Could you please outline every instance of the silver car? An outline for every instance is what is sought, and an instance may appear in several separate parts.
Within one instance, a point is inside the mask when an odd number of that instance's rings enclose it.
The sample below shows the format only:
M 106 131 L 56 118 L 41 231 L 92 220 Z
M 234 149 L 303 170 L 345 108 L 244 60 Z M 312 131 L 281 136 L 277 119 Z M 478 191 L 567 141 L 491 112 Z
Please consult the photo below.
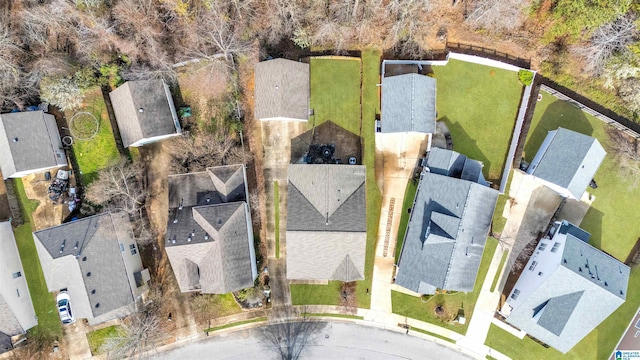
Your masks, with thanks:
M 63 324 L 70 324 L 75 322 L 75 318 L 72 312 L 70 304 L 70 295 L 65 291 L 63 291 L 58 294 L 56 299 L 57 301 L 57 306 L 60 318 Z

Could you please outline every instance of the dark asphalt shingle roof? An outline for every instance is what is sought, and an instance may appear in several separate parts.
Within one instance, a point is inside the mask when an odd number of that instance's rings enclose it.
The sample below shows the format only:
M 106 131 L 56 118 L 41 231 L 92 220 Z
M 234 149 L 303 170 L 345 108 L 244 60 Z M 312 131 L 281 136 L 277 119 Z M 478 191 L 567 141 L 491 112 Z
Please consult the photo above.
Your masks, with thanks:
M 79 267 L 86 292 L 88 296 L 94 318 L 133 303 L 134 299 L 115 229 L 110 213 L 105 213 L 69 222 L 55 227 L 34 232 L 34 236 L 54 259 L 54 266 L 57 259 L 71 256 L 75 256 Z M 50 273 L 53 269 L 45 269 L 47 262 L 42 262 L 44 273 Z M 95 289 L 95 294 L 91 293 Z
M 436 288 L 459 291 L 472 291 L 473 289 L 498 195 L 496 190 L 468 181 L 427 172 L 424 172 L 421 177 L 406 234 L 400 258 L 396 284 L 415 292 L 432 290 Z
M 309 72 L 309 64 L 285 59 L 275 59 L 256 63 L 255 68 L 255 119 L 286 118 L 307 120 L 309 116 L 309 101 L 310 95 Z
M 527 172 L 539 178 L 566 189 L 579 200 L 593 178 L 604 158 L 606 153 L 598 140 L 592 137 L 562 128 L 550 131 L 538 152 L 534 158 Z
M 382 78 L 382 98 L 381 133 L 413 132 L 430 133 L 435 133 L 436 113 L 436 79 L 431 77 L 417 74 L 407 74 L 395 76 Z
M 109 93 L 124 146 L 127 147 L 142 139 L 177 133 L 176 125 L 178 121 L 171 95 L 165 83 L 161 80 L 141 80 L 137 81 L 129 81 Z
M 483 164 L 479 161 L 471 159 L 466 156 L 454 151 L 434 147 L 429 151 L 427 159 L 427 166 L 430 172 L 438 174 L 470 181 L 478 183 L 482 185 L 488 185 L 482 173 Z
M 62 149 L 60 137 L 54 116 L 40 111 L 21 112 L 0 114 L 0 165 L 5 179 L 17 172 L 66 165 L 66 158 Z
M 287 218 L 287 278 L 292 279 L 307 279 L 351 281 L 364 279 L 364 263 L 366 248 L 366 208 L 365 167 L 360 165 L 320 165 L 296 164 L 289 166 L 288 177 Z
M 256 274 L 250 212 L 247 204 L 246 177 L 243 164 L 208 168 L 203 172 L 169 176 L 169 216 L 166 237 L 166 251 L 181 289 L 187 291 L 199 289 L 204 293 L 225 293 L 251 287 Z

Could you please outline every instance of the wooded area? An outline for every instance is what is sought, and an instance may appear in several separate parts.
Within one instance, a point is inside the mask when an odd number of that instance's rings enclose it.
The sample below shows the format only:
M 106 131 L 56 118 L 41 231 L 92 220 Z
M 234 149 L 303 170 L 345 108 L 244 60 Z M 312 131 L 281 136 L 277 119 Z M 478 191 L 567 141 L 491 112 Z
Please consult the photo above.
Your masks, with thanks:
M 190 59 L 227 59 L 249 55 L 275 55 L 292 43 L 301 48 L 330 49 L 338 53 L 346 49 L 374 46 L 385 49 L 390 57 L 426 57 L 430 50 L 441 50 L 446 40 L 469 42 L 486 46 L 499 44 L 503 51 L 532 60 L 532 67 L 564 85 L 574 85 L 601 102 L 612 102 L 613 109 L 635 119 L 640 108 L 640 39 L 638 29 L 638 3 L 631 0 L 614 1 L 558 0 L 299 0 L 7 0 L 4 4 L 0 18 L 0 106 L 3 111 L 37 103 L 40 98 L 63 109 L 79 107 L 83 90 L 95 84 L 117 85 L 127 79 L 162 77 L 170 81 L 176 76 L 173 64 Z

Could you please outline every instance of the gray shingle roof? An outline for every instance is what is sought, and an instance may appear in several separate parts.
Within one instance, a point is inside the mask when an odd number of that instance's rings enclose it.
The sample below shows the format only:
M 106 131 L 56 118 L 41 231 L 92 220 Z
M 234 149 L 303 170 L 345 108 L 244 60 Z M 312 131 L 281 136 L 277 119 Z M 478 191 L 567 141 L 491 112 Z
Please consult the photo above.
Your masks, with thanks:
M 255 68 L 255 119 L 291 118 L 289 119 L 307 120 L 309 115 L 309 94 L 310 90 L 309 79 L 309 64 L 285 59 L 275 59 L 256 63 Z
M 358 165 L 318 165 L 297 164 L 289 166 L 289 175 L 287 209 L 287 277 L 291 279 L 310 280 L 331 280 L 352 281 L 364 278 L 364 262 L 366 247 L 366 230 L 365 167 Z
M 110 213 L 103 213 L 32 233 L 36 242 L 40 244 L 38 250 L 44 274 L 50 291 L 58 290 L 67 286 L 73 302 L 77 317 L 97 317 L 131 304 L 135 301 L 121 250 L 119 244 L 126 242 L 117 236 L 123 236 L 123 232 L 117 231 Z M 80 281 L 82 285 L 75 283 Z M 91 316 L 87 316 L 90 310 Z
M 62 147 L 61 140 L 54 116 L 40 111 L 29 111 L 27 112 L 20 112 L 0 114 L 0 166 L 5 179 L 16 173 L 20 172 L 66 165 L 66 157 Z
M 421 177 L 400 257 L 396 284 L 415 292 L 428 293 L 436 288 L 459 291 L 472 291 L 473 289 L 498 195 L 497 190 L 468 181 L 427 172 L 424 172 Z
M 127 147 L 143 139 L 178 133 L 181 131 L 170 92 L 167 85 L 161 80 L 142 80 L 138 81 L 129 81 L 109 93 L 124 146 Z
M 10 222 L 0 222 L 0 332 L 10 336 L 21 334 L 32 327 L 37 325 L 37 321 L 18 250 Z M 20 276 L 14 276 L 18 272 Z M 0 354 L 2 350 L 0 347 Z
M 182 291 L 197 291 L 220 294 L 243 289 L 252 286 L 257 273 L 249 207 L 246 201 L 246 175 L 242 164 L 209 168 L 203 172 L 169 176 L 169 217 L 166 235 L 166 251 Z
M 516 299 L 511 299 L 507 302 L 512 308 L 507 317 L 508 322 L 564 353 L 572 348 L 620 306 L 626 299 L 630 270 L 627 266 L 588 244 L 588 233 L 565 221 L 551 240 L 545 240 L 549 245 L 543 250 L 539 247 L 513 288 L 521 291 Z M 549 248 L 558 243 L 556 253 Z M 534 261 L 538 262 L 536 267 L 530 268 Z
M 562 128 L 550 131 L 531 164 L 527 172 L 536 177 L 566 189 L 573 197 L 580 199 L 602 162 L 606 154 L 605 150 L 595 138 Z
M 466 156 L 454 151 L 434 147 L 429 151 L 427 159 L 427 166 L 430 172 L 451 177 L 459 178 L 478 183 L 482 185 L 488 185 L 482 173 L 483 164 L 479 161 L 471 159 Z
M 382 78 L 382 102 L 381 133 L 410 132 L 435 133 L 436 113 L 436 79 L 431 77 L 417 74 L 407 74 L 395 76 Z

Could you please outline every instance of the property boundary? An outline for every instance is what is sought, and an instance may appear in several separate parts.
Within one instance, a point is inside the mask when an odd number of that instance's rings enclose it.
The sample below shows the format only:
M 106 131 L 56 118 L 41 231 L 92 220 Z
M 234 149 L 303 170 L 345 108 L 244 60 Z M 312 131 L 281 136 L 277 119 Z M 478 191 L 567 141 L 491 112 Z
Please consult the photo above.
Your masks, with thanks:
M 474 45 L 455 42 L 447 42 L 446 45 L 447 50 L 470 55 L 474 55 L 477 57 L 487 58 L 504 63 L 511 64 L 514 66 L 521 68 L 530 69 L 531 59 L 526 59 L 510 55 L 510 54 L 498 51 L 497 50 Z
M 627 119 L 622 118 L 617 115 L 618 119 L 613 119 L 590 107 L 583 104 L 583 103 L 573 99 L 562 92 L 551 87 L 546 84 L 542 84 L 541 89 L 549 93 L 560 100 L 567 101 L 572 103 L 585 112 L 593 116 L 607 124 L 614 126 L 619 130 L 627 134 L 636 138 L 640 138 L 640 124 L 634 123 Z M 583 97 L 581 100 L 585 99 L 591 101 Z

